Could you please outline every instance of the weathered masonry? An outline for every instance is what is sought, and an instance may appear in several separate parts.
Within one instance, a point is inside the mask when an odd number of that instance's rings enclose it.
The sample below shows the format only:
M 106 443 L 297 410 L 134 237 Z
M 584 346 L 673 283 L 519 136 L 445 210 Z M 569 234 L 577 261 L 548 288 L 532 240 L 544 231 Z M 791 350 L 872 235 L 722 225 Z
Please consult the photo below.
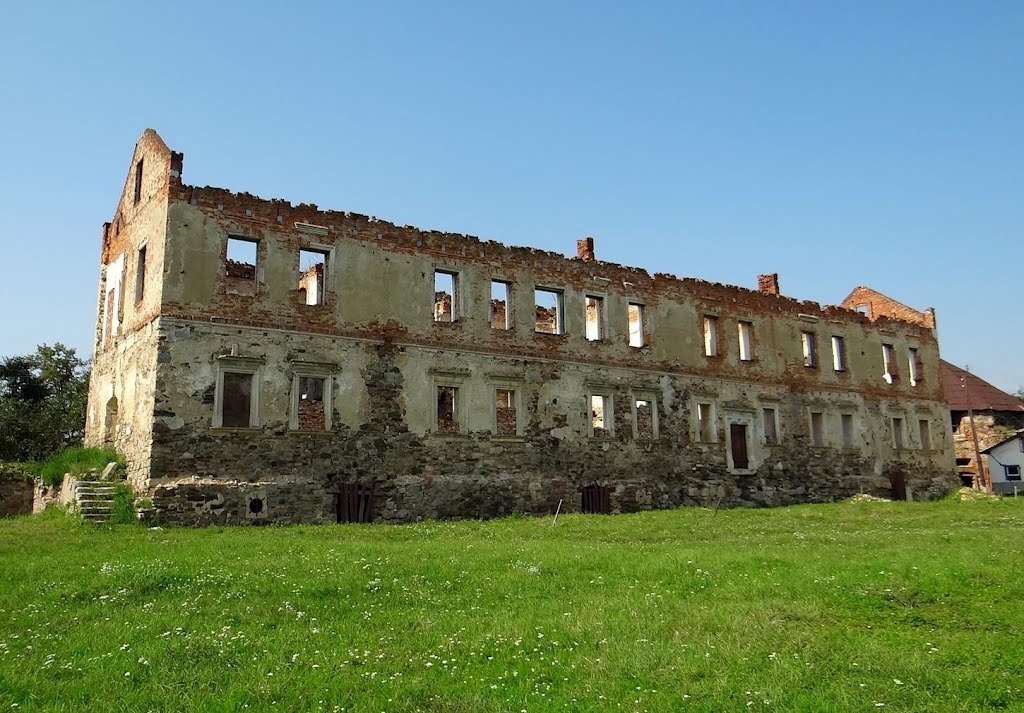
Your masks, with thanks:
M 758 291 L 709 283 L 599 261 L 591 239 L 580 240 L 576 257 L 391 224 L 374 218 L 182 183 L 183 155 L 170 151 L 153 130 L 140 137 L 113 221 L 104 226 L 87 440 L 113 443 L 128 455 L 130 481 L 168 523 L 397 522 L 426 517 L 484 517 L 516 512 L 590 511 L 620 512 L 680 505 L 770 505 L 831 500 L 862 491 L 931 497 L 955 487 L 949 419 L 939 380 L 937 344 L 931 330 L 919 325 L 783 297 L 774 274 L 761 277 Z

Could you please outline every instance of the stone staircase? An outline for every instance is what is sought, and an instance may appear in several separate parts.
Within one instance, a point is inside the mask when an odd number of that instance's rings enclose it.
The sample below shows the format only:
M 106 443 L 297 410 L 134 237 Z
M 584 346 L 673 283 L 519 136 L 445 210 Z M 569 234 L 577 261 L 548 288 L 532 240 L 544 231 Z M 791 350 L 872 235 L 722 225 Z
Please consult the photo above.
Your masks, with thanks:
M 97 523 L 105 523 L 110 516 L 113 508 L 113 499 L 116 483 L 110 481 L 86 480 L 78 480 L 75 485 L 75 501 L 77 510 L 84 520 Z

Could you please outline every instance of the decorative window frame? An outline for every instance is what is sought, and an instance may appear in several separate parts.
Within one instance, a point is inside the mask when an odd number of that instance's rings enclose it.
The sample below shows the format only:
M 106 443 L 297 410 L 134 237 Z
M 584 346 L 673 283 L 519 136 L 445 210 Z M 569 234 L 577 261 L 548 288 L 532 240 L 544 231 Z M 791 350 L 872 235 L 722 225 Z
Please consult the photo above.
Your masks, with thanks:
M 632 427 L 634 440 L 645 441 L 656 441 L 659 437 L 659 433 L 658 400 L 655 392 L 648 390 L 633 390 L 631 397 Z M 637 400 L 643 400 L 651 402 L 652 412 L 652 435 L 649 437 L 643 437 L 639 434 L 637 414 Z
M 709 397 L 702 397 L 693 399 L 693 428 L 694 436 L 693 440 L 695 443 L 710 444 L 716 444 L 719 442 L 718 433 L 718 408 L 715 400 Z M 701 405 L 708 405 L 710 410 L 709 420 L 710 426 L 709 430 L 710 440 L 703 440 L 700 426 L 699 409 Z
M 467 420 L 468 413 L 466 384 L 470 380 L 471 374 L 469 370 L 433 368 L 427 372 L 432 376 L 430 393 L 431 407 L 431 423 L 428 432 L 434 436 L 449 437 L 464 436 L 469 432 Z M 454 433 L 448 432 L 440 432 L 438 428 L 437 391 L 438 387 L 448 387 L 457 389 L 455 404 L 455 412 L 458 422 L 458 431 Z
M 212 421 L 212 428 L 229 428 L 233 430 L 257 430 L 261 428 L 260 409 L 261 375 L 266 360 L 262 357 L 248 357 L 233 355 L 222 355 L 217 357 L 216 364 L 217 369 L 214 402 L 214 411 Z M 225 373 L 248 374 L 252 376 L 252 385 L 250 399 L 250 408 L 249 427 L 227 427 L 223 426 L 224 388 L 224 377 Z
M 732 472 L 740 474 L 751 474 L 757 471 L 758 464 L 757 453 L 754 448 L 755 441 L 752 437 L 757 431 L 757 413 L 753 411 L 744 411 L 727 409 L 725 413 L 725 451 L 727 468 Z M 747 454 L 748 466 L 744 468 L 737 468 L 733 461 L 732 432 L 731 428 L 733 424 L 745 426 L 746 440 L 745 447 Z
M 810 404 L 807 409 L 807 434 L 809 447 L 814 448 L 825 448 L 829 447 L 828 428 L 827 419 L 829 412 L 825 407 L 819 404 Z M 815 428 L 815 415 L 819 416 L 820 433 L 817 435 L 821 437 L 816 439 Z
M 491 397 L 490 418 L 492 429 L 493 437 L 501 439 L 522 438 L 524 434 L 523 403 L 523 387 L 526 379 L 517 376 L 495 375 L 488 375 L 488 384 Z M 497 405 L 496 394 L 498 390 L 506 390 L 514 392 L 514 406 L 516 410 L 516 431 L 515 435 L 505 434 L 498 434 L 497 425 Z
M 615 408 L 614 389 L 600 385 L 588 384 L 585 408 L 587 435 L 592 438 L 613 438 L 615 434 Z M 593 399 L 596 395 L 605 399 L 604 406 L 604 417 L 606 436 L 597 436 L 594 431 L 592 410 Z
M 782 443 L 781 421 L 780 414 L 780 404 L 776 402 L 761 403 L 758 410 L 760 418 L 757 421 L 757 429 L 759 433 L 761 445 L 769 447 L 779 447 Z M 775 442 L 769 442 L 767 438 L 767 433 L 764 426 L 765 420 L 765 411 L 770 409 L 773 413 L 772 420 L 774 424 L 775 434 Z
M 291 364 L 292 368 L 292 383 L 290 396 L 289 421 L 289 429 L 293 431 L 299 431 L 298 412 L 300 393 L 300 378 L 324 378 L 324 427 L 323 432 L 331 432 L 333 423 L 333 397 L 335 378 L 336 373 L 340 370 L 338 365 L 333 363 L 292 360 Z M 304 432 L 317 433 L 322 431 L 302 431 Z

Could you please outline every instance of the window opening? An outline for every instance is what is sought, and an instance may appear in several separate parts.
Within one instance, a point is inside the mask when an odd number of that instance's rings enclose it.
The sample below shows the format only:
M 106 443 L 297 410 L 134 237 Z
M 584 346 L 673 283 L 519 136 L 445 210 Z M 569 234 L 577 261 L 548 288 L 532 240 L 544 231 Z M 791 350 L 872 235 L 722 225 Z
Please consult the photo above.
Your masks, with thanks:
M 655 438 L 654 414 L 654 402 L 649 399 L 637 399 L 635 402 L 636 416 L 636 423 L 637 437 L 640 439 L 651 439 Z
M 590 341 L 598 341 L 604 339 L 604 326 L 605 322 L 604 309 L 604 298 L 597 296 L 587 295 L 585 299 L 586 327 L 586 339 Z
M 1007 481 L 1021 481 L 1021 473 L 1019 464 L 1009 464 L 1004 466 L 1005 470 L 1005 476 Z
M 508 283 L 502 281 L 492 280 L 490 284 L 490 324 L 493 329 L 506 330 L 511 329 L 511 312 L 509 308 L 509 296 L 510 292 Z
M 847 367 L 846 353 L 845 346 L 845 337 L 833 335 L 832 337 L 833 367 L 835 371 L 840 372 L 845 371 Z
M 458 285 L 457 274 L 452 272 L 437 270 L 434 274 L 434 292 L 433 321 L 438 322 L 453 322 L 458 319 L 457 300 L 457 293 Z
M 107 402 L 105 410 L 104 427 L 104 444 L 108 446 L 113 446 L 116 440 L 118 417 L 118 402 L 117 398 L 112 396 Z
M 326 379 L 322 377 L 299 377 L 298 410 L 298 429 L 306 431 L 321 431 L 326 430 L 326 417 L 324 396 Z
M 763 425 L 766 445 L 777 445 L 779 442 L 776 410 L 773 408 L 764 408 L 762 411 Z
M 817 359 L 816 336 L 813 332 L 803 331 L 801 334 L 801 338 L 803 353 L 804 367 L 817 367 L 818 363 Z
M 232 428 L 251 428 L 251 413 L 253 378 L 253 373 L 239 373 L 226 371 L 223 375 L 222 400 L 221 404 L 222 412 L 221 423 L 223 427 Z
M 298 289 L 304 293 L 304 304 L 309 305 L 323 305 L 325 301 L 325 295 L 327 256 L 325 252 L 309 250 L 299 250 L 299 270 Z
M 811 412 L 811 433 L 812 445 L 818 447 L 824 446 L 824 434 L 823 413 L 819 412 Z
M 753 326 L 751 322 L 740 321 L 738 324 L 739 350 L 739 357 L 741 361 L 751 361 L 753 358 L 753 343 L 752 336 Z
M 894 345 L 882 343 L 883 370 L 883 379 L 888 383 L 892 384 L 895 380 L 894 365 Z
M 459 433 L 459 424 L 457 414 L 457 400 L 458 388 L 450 386 L 438 386 L 436 395 L 437 399 L 437 429 L 439 433 Z
M 718 355 L 717 318 L 710 316 L 704 316 L 703 321 L 704 350 L 705 356 L 713 357 Z
M 747 425 L 739 423 L 730 423 L 730 447 L 733 464 L 734 469 L 749 469 L 749 463 L 747 441 Z
M 636 347 L 643 347 L 645 344 L 644 305 L 637 303 L 628 303 L 628 314 L 629 346 Z
M 563 297 L 561 292 L 549 289 L 535 288 L 535 331 L 539 333 L 554 334 L 564 334 L 563 310 Z
M 138 249 L 136 271 L 135 300 L 136 304 L 144 298 L 146 269 L 147 246 L 143 245 Z
M 930 421 L 926 419 L 919 419 L 919 431 L 921 448 L 925 450 L 931 450 L 931 440 Z
M 841 414 L 841 425 L 843 441 L 844 448 L 852 448 L 854 445 L 853 416 L 850 414 Z
M 517 424 L 516 393 L 514 390 L 502 389 L 496 389 L 496 434 L 502 436 L 513 436 L 517 435 Z
M 909 377 L 911 386 L 916 386 L 921 380 L 921 363 L 918 349 L 913 347 L 908 348 L 909 364 Z
M 963 418 L 968 414 L 964 411 L 951 411 L 951 428 L 953 435 L 959 432 Z
M 243 238 L 229 237 L 227 243 L 227 251 L 225 267 L 225 275 L 227 279 L 227 291 L 234 294 L 251 295 L 256 294 L 256 274 L 258 254 L 258 242 Z
M 142 183 L 144 159 L 140 159 L 137 163 L 135 172 L 134 193 L 134 204 L 138 204 L 141 200 L 142 190 Z
M 713 442 L 714 435 L 712 405 L 707 403 L 699 403 L 697 406 L 697 433 L 699 441 L 707 443 Z
M 894 443 L 894 447 L 898 450 L 904 448 L 903 418 L 895 417 L 891 419 Z
M 608 396 L 595 394 L 590 396 L 590 407 L 592 434 L 595 436 L 606 436 L 611 435 L 610 412 L 608 408 L 610 401 Z

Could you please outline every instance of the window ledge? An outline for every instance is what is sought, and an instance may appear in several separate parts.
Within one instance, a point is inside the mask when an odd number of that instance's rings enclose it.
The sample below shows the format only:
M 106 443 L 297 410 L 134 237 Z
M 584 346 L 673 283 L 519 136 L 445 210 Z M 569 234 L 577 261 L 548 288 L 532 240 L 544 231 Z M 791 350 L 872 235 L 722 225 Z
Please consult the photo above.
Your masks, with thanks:
M 291 429 L 287 432 L 290 434 L 299 435 L 322 436 L 328 436 L 333 434 L 333 432 L 328 430 L 311 430 L 295 429 Z
M 211 427 L 209 431 L 210 433 L 215 435 L 230 434 L 262 434 L 263 432 L 262 428 L 258 427 L 222 427 Z

